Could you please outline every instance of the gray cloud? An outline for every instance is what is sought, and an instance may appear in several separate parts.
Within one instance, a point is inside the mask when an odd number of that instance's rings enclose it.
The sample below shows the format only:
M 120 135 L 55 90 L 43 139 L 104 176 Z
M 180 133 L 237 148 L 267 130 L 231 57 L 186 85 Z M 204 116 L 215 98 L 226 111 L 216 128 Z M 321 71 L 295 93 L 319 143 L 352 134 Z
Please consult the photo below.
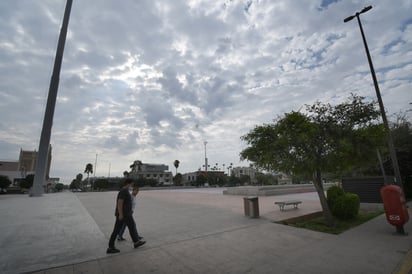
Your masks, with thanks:
M 171 165 L 175 159 L 181 160 L 180 172 L 196 171 L 203 163 L 203 142 L 207 139 L 211 162 L 241 164 L 238 157 L 243 145 L 238 138 L 256 125 L 269 122 L 277 116 L 316 101 L 339 102 L 354 91 L 373 100 L 375 95 L 358 27 L 356 21 L 344 24 L 342 19 L 364 7 L 357 1 L 318 1 L 295 3 L 291 1 L 182 1 L 128 1 L 103 0 L 96 2 L 74 0 L 65 50 L 52 134 L 53 155 L 52 176 L 61 177 L 67 183 L 99 154 L 98 167 L 112 163 L 111 174 L 120 177 L 134 159 Z M 2 117 L 0 128 L 0 148 L 4 158 L 17 158 L 19 148 L 37 149 L 52 68 L 65 1 L 1 1 L 0 7 L 0 110 Z M 410 91 L 411 79 L 412 6 L 409 0 L 403 0 L 394 5 L 388 2 L 377 3 L 362 19 L 388 113 L 406 111 L 412 99 Z M 96 175 L 107 175 L 99 167 Z

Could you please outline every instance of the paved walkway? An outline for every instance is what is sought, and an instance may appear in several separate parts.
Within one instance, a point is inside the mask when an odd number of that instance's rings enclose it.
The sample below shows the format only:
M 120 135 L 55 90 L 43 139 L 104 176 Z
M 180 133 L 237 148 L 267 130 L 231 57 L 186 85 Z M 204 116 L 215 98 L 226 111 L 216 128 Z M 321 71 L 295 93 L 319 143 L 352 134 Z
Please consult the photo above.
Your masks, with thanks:
M 116 243 L 121 253 L 113 255 L 106 255 L 107 242 L 114 223 L 114 208 L 116 192 L 90 193 L 59 193 L 30 198 L 26 195 L 0 195 L 0 244 L 1 248 L 0 273 L 185 273 L 408 273 L 412 267 L 411 236 L 394 235 L 395 229 L 386 222 L 384 215 L 339 235 L 333 235 L 285 226 L 271 222 L 319 211 L 320 207 L 316 192 L 266 197 L 259 197 L 260 219 L 251 219 L 243 216 L 243 196 L 221 195 L 221 189 L 195 189 L 191 190 L 167 190 L 141 191 L 138 197 L 136 217 L 140 232 L 148 243 L 137 250 L 133 249 L 129 236 L 126 242 Z M 299 208 L 281 212 L 272 202 L 287 199 L 298 199 L 304 202 Z M 410 221 L 404 228 L 412 232 Z

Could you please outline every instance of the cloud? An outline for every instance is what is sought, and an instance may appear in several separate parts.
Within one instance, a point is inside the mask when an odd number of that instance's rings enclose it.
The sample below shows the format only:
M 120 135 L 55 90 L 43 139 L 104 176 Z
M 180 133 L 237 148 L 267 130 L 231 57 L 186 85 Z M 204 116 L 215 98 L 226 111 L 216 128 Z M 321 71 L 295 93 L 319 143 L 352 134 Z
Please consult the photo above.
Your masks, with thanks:
M 204 141 L 208 142 L 208 158 L 211 163 L 242 165 L 249 165 L 239 161 L 239 154 L 244 145 L 239 139 L 256 125 L 270 122 L 278 115 L 298 109 L 317 100 L 338 104 L 351 93 L 355 92 L 372 100 L 376 98 L 357 22 L 342 23 L 344 18 L 363 8 L 363 4 L 358 1 L 311 1 L 296 3 L 292 1 L 242 0 L 208 1 L 204 0 L 148 1 L 117 1 L 103 0 L 98 2 L 76 0 L 73 4 L 60 79 L 60 83 L 52 130 L 53 160 L 51 174 L 68 183 L 98 156 L 96 176 L 105 176 L 110 162 L 112 176 L 120 176 L 135 159 L 172 165 L 176 158 L 181 162 L 179 172 L 195 171 L 202 166 L 204 159 Z M 37 149 L 65 1 L 4 1 L 0 3 L 0 109 L 2 116 L 0 127 L 0 148 L 4 158 L 17 160 L 20 147 L 27 149 Z M 412 56 L 410 46 L 412 39 L 412 3 L 403 0 L 394 5 L 388 2 L 377 3 L 372 10 L 361 16 L 387 112 L 392 113 L 409 110 L 412 97 L 410 92 Z

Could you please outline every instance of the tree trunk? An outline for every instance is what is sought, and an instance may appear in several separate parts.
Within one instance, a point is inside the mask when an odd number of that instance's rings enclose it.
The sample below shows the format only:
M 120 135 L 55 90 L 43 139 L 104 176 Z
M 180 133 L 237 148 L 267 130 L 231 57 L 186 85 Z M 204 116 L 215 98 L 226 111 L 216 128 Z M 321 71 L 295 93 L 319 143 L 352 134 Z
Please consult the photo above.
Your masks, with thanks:
M 334 224 L 334 219 L 329 207 L 325 194 L 323 184 L 321 178 L 321 173 L 318 169 L 313 175 L 314 185 L 318 194 L 321 205 L 323 211 L 323 215 L 325 220 L 326 225 L 331 226 L 335 225 Z

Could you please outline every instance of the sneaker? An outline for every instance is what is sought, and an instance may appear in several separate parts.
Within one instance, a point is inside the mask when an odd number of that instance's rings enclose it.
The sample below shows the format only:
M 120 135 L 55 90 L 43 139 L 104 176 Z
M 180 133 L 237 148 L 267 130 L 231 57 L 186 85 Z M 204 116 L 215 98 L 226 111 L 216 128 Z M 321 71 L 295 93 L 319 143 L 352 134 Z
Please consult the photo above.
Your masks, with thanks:
M 106 252 L 108 254 L 118 253 L 121 251 L 119 249 L 113 248 L 108 248 Z
M 139 241 L 134 243 L 134 248 L 138 248 L 138 247 L 143 245 L 147 242 L 143 241 L 139 240 Z
M 144 239 L 142 238 L 144 237 L 139 236 L 138 239 L 139 241 Z
M 125 241 L 126 239 L 122 237 L 118 237 L 117 240 L 120 241 Z

